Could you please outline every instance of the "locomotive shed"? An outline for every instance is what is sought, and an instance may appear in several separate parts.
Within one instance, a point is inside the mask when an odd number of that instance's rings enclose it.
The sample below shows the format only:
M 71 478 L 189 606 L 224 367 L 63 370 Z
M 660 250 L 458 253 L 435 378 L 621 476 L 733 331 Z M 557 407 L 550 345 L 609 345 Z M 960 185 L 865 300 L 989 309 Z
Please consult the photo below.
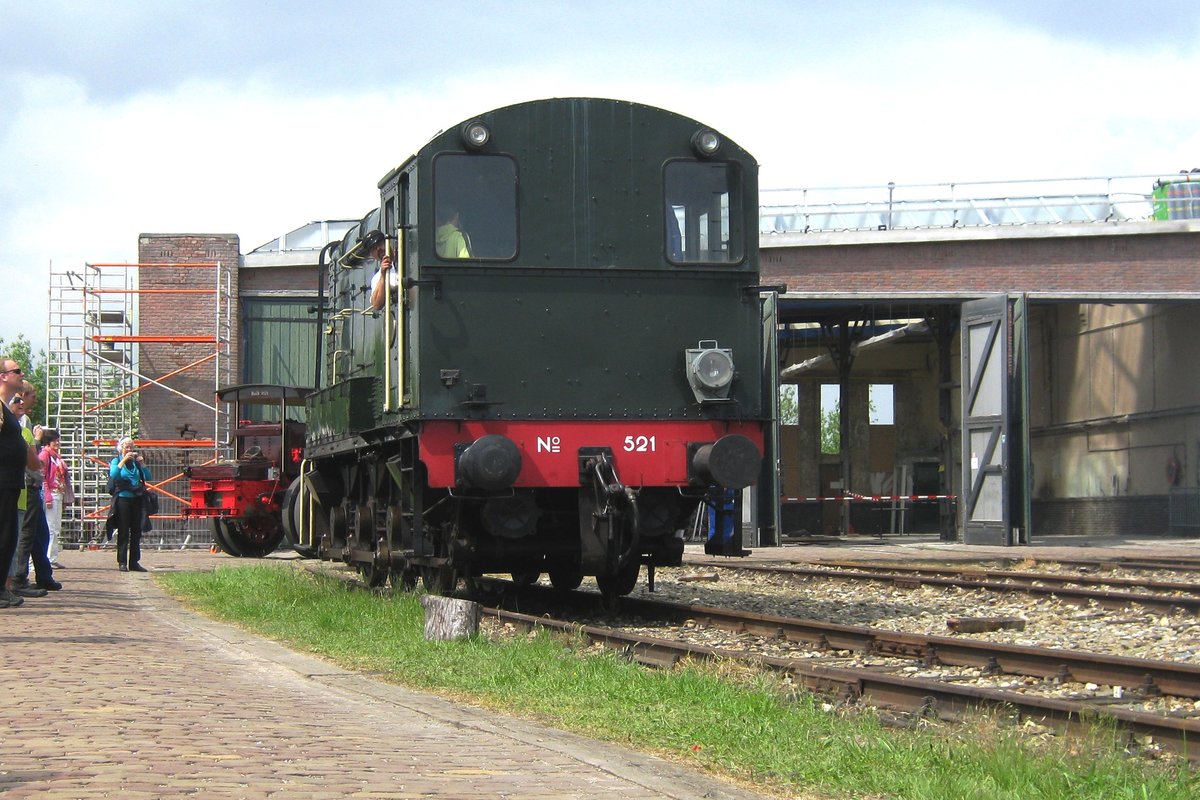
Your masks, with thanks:
M 1138 184 L 1109 179 L 1097 194 L 1097 182 L 1009 187 L 1015 194 L 980 196 L 999 187 L 947 187 L 960 198 L 937 195 L 944 187 L 889 187 L 887 196 L 863 203 L 870 191 L 809 193 L 793 206 L 787 193 L 763 192 L 762 282 L 786 286 L 778 305 L 780 381 L 797 385 L 797 424 L 780 429 L 782 534 L 933 533 L 971 545 L 1035 544 L 1047 536 L 1101 537 L 1155 532 L 1194 537 L 1200 523 L 1196 513 L 1200 455 L 1194 388 L 1200 353 L 1187 333 L 1199 320 L 1200 279 L 1194 267 L 1200 251 L 1197 222 L 1150 213 L 1153 203 L 1129 202 Z M 842 453 L 821 452 L 822 386 L 850 410 L 839 431 L 850 443 Z M 964 388 L 977 392 L 974 412 L 963 411 Z M 964 328 L 976 343 L 964 359 Z M 994 333 L 994 363 L 982 347 Z M 877 387 L 891 408 L 878 409 Z M 1145 179 L 1143 189 L 1170 180 Z M 987 458 L 988 440 L 998 448 Z

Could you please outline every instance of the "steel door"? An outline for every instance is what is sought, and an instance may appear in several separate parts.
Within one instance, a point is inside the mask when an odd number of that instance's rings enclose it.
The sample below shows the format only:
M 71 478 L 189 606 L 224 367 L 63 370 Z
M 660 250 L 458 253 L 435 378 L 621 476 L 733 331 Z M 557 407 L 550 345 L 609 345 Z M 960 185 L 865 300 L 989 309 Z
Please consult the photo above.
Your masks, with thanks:
M 1028 306 L 1025 294 L 1011 298 L 1012 354 L 1011 377 L 1009 391 L 1008 435 L 1009 451 L 1008 456 L 1010 468 L 1008 472 L 1009 524 L 1013 544 L 1029 544 L 1032 531 L 1031 487 L 1032 481 L 1031 454 L 1029 427 L 1029 367 Z
M 962 448 L 962 500 L 961 507 L 964 544 L 1012 545 L 1008 483 L 1009 344 L 1010 331 L 1008 298 L 1004 294 L 963 303 L 961 322 Z
M 768 546 L 781 544 L 781 528 L 779 456 L 780 421 L 779 404 L 779 378 L 777 314 L 778 295 L 776 291 L 762 291 L 760 295 L 760 302 L 762 326 L 762 355 L 761 370 L 763 385 L 762 394 L 766 408 L 766 428 L 764 432 L 764 455 L 762 475 L 756 486 L 758 515 L 757 528 L 752 546 Z

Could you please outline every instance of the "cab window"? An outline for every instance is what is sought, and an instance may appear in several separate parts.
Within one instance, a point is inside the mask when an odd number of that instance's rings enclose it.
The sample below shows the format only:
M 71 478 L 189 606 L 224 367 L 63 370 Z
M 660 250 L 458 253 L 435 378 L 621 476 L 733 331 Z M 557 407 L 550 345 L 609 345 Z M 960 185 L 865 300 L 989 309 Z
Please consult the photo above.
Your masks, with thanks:
M 675 263 L 734 263 L 742 260 L 744 253 L 744 234 L 740 201 L 740 174 L 734 164 L 707 162 L 676 161 L 667 164 L 664 176 L 665 203 L 664 216 L 664 246 L 668 259 Z
M 492 260 L 506 260 L 515 257 L 517 249 L 517 229 L 516 164 L 507 156 L 446 153 L 438 156 L 434 163 L 434 251 L 439 258 L 447 260 L 475 259 Z

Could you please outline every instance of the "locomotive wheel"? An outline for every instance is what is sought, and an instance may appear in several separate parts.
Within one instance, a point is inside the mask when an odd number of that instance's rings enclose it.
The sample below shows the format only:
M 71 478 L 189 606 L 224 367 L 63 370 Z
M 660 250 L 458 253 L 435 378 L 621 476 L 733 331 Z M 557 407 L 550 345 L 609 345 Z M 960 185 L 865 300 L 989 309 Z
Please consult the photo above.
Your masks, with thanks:
M 214 544 L 220 552 L 228 554 L 225 543 L 220 518 L 216 517 L 209 518 L 209 523 L 213 541 Z
M 389 576 L 389 571 L 384 567 L 378 566 L 372 562 L 368 564 L 364 563 L 356 563 L 355 565 L 365 584 L 371 588 L 377 588 L 383 585 L 387 580 Z
M 549 570 L 549 579 L 554 589 L 561 592 L 567 592 L 575 590 L 581 585 L 583 577 L 582 572 L 576 567 L 568 567 L 564 568 L 553 568 Z
M 214 517 L 210 519 L 214 542 L 222 552 L 234 557 L 241 557 L 241 552 L 235 548 L 229 537 L 226 520 L 220 517 Z
M 410 592 L 416 587 L 418 579 L 418 571 L 415 567 L 391 568 L 388 576 L 392 590 L 398 592 Z
M 222 539 L 227 549 L 227 552 L 236 557 L 242 557 L 245 555 L 234 537 L 231 522 L 227 517 L 220 519 L 220 527 L 222 534 Z
M 298 540 L 300 525 L 299 494 L 301 486 L 301 479 L 297 477 L 287 489 L 283 500 L 281 522 L 285 538 L 294 551 L 303 557 L 310 558 L 317 558 L 317 546 L 302 546 Z
M 257 513 L 250 511 L 238 520 L 229 520 L 225 522 L 229 543 L 238 550 L 241 556 L 255 558 L 264 557 L 275 550 L 284 537 L 281 525 L 272 515 L 261 511 Z
M 440 595 L 447 595 L 455 590 L 457 583 L 457 577 L 453 567 L 443 566 L 441 567 L 422 567 L 420 571 L 423 585 L 428 593 Z
M 540 572 L 528 571 L 530 572 L 513 572 L 511 575 L 513 582 L 518 588 L 522 588 L 530 586 L 536 583 L 540 577 Z
M 626 565 L 618 569 L 616 573 L 609 575 L 599 575 L 595 577 L 602 596 L 605 607 L 611 610 L 615 606 L 617 598 L 629 594 L 636 585 L 640 569 L 639 561 L 631 559 Z

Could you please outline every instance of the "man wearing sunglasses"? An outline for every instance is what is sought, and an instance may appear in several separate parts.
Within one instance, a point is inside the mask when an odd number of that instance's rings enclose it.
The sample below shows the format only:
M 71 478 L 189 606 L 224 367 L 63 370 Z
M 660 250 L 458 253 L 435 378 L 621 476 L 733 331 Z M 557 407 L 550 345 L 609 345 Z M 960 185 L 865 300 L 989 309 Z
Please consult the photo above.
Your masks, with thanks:
M 39 458 L 39 470 L 26 470 L 24 501 L 23 509 L 20 496 L 18 500 L 19 522 L 16 551 L 10 574 L 12 580 L 11 591 L 22 597 L 42 597 L 50 590 L 62 589 L 62 585 L 53 578 L 53 567 L 47 554 L 49 543 L 49 530 L 41 490 L 44 477 Z M 19 418 L 24 430 L 23 435 L 26 441 L 40 451 L 43 432 L 42 426 L 32 424 L 31 413 L 37 399 L 36 387 L 29 381 L 24 380 L 21 395 L 13 398 L 11 409 Z M 29 564 L 32 559 L 36 580 L 34 587 L 29 585 Z
M 7 572 L 16 551 L 18 519 L 17 515 L 18 499 L 25 486 L 25 469 L 39 466 L 36 448 L 26 443 L 18 417 L 9 408 L 10 402 L 22 392 L 24 378 L 21 366 L 12 359 L 2 359 L 0 363 L 0 445 L 0 563 Z M 12 591 L 11 577 L 6 577 L 4 588 L 0 592 L 0 608 L 11 608 L 21 606 L 24 600 Z

